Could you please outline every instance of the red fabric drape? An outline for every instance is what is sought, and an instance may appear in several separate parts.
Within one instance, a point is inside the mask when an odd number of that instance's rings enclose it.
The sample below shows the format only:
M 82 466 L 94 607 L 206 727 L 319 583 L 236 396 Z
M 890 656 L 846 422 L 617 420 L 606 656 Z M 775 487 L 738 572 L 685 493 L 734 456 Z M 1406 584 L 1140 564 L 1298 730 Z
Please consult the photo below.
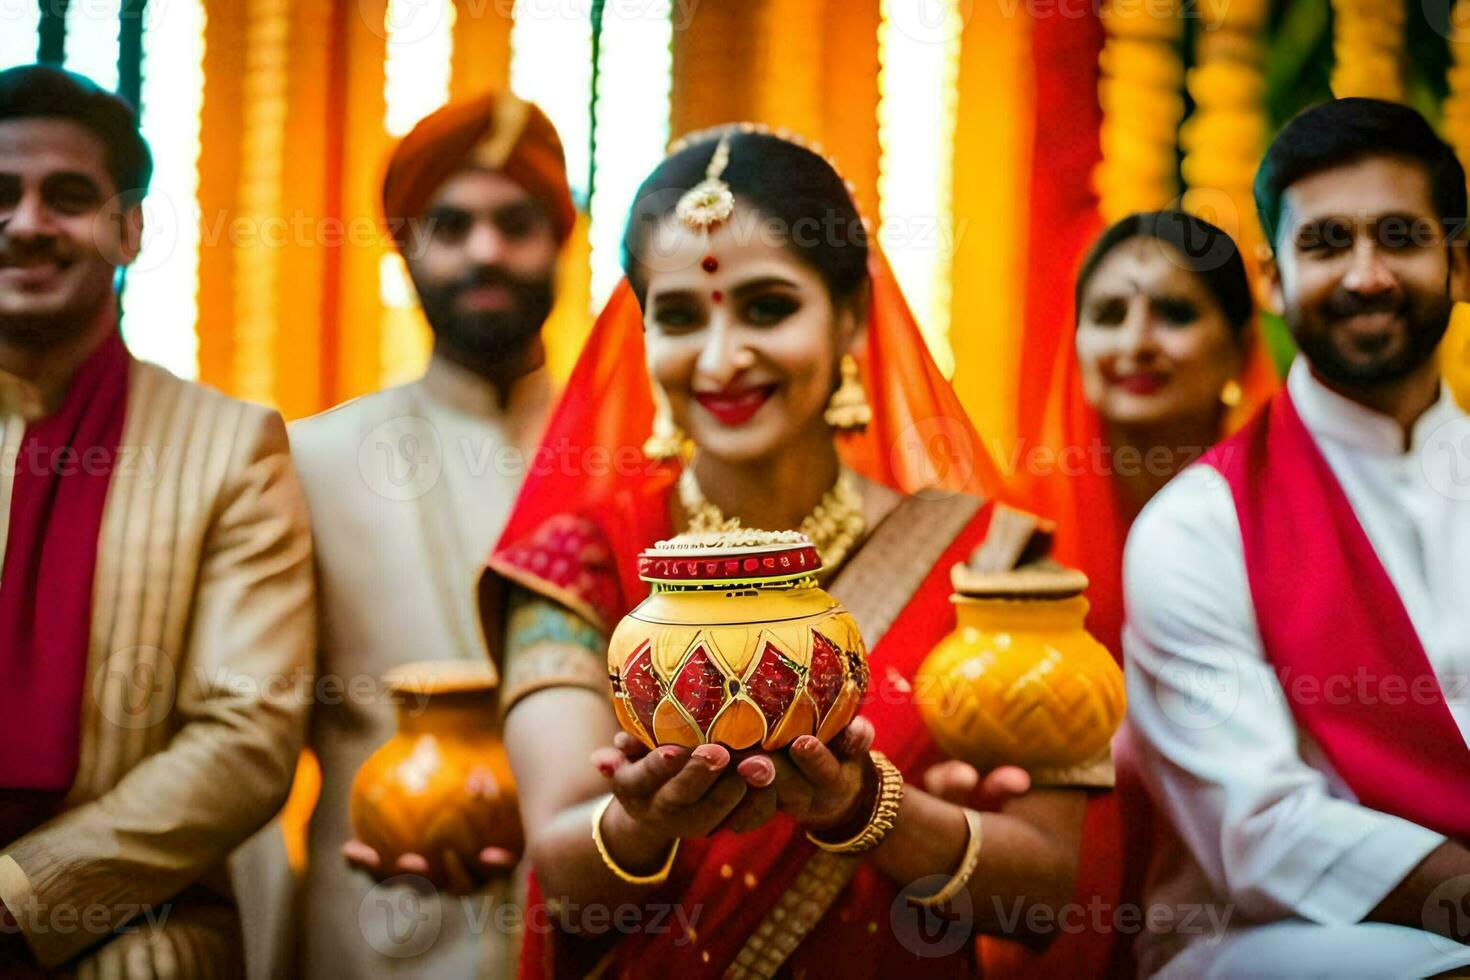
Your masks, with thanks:
M 1034 132 L 1029 199 L 1028 263 L 1025 302 L 1025 333 L 1018 390 L 1018 433 L 1023 440 L 1035 441 L 1055 385 L 1058 352 L 1068 344 L 1073 275 L 1082 254 L 1101 226 L 1091 174 L 1101 158 L 1100 140 L 1101 112 L 1098 99 L 1099 61 L 1105 30 L 1090 6 L 1083 17 L 1038 16 L 1033 19 L 1031 45 L 1036 83 Z
M 1098 60 L 1106 35 L 1095 13 L 1079 17 L 1034 17 L 1031 46 L 1036 85 L 1027 243 L 1028 255 L 1023 343 L 1018 384 L 1017 429 L 1021 449 L 1074 442 L 1047 431 L 1048 414 L 1060 411 L 1058 398 L 1069 392 L 1073 278 L 1081 256 L 1101 226 L 1091 174 L 1101 158 Z M 1121 627 L 1121 592 L 1097 576 L 1093 568 L 1106 568 L 1121 557 L 1121 521 L 1111 519 L 1109 500 L 1102 499 L 1085 515 L 1090 525 L 1085 539 L 1071 533 L 1083 513 L 1054 498 L 1067 491 L 1065 477 L 1035 478 L 1024 469 L 1013 476 L 1011 497 L 1025 508 L 1058 521 L 1058 557 L 1089 573 L 1090 629 L 1118 654 L 1113 638 Z M 987 977 L 1047 975 L 1098 976 L 1110 957 L 1111 939 L 1090 932 L 1060 935 L 1047 954 L 1039 956 L 1012 942 L 981 940 L 981 955 Z M 1119 805 L 1115 792 L 1089 801 L 1077 895 L 1083 902 L 1092 893 L 1117 903 L 1122 859 Z M 1072 546 L 1081 539 L 1092 545 L 1085 557 Z M 1103 561 L 1092 560 L 1094 555 L 1116 556 Z
M 102 515 L 122 433 L 130 359 L 120 336 L 114 331 L 78 369 L 58 412 L 28 425 L 17 457 L 0 594 L 0 747 L 0 797 L 10 803 L 26 794 L 64 794 L 75 777 L 79 760 L 80 712 L 89 642 L 94 570 Z M 0 844 L 18 829 L 0 827 Z
M 1122 552 L 1135 511 L 1121 499 L 1105 464 L 1108 450 L 1100 417 L 1083 399 L 1074 345 L 1073 283 L 1081 258 L 1103 226 L 1091 174 L 1101 158 L 1098 60 L 1106 37 L 1101 21 L 1091 12 L 1080 18 L 1038 17 L 1033 20 L 1032 50 L 1036 87 L 1028 241 L 1025 328 L 1018 389 L 1018 432 L 1021 450 L 1045 449 L 1056 464 L 1043 473 L 1022 470 L 1012 476 L 1011 496 L 1019 505 L 1057 521 L 1056 556 L 1090 576 L 1088 629 L 1122 661 L 1121 635 L 1123 623 Z M 1118 788 L 1114 793 L 1098 796 L 1089 803 L 1076 901 L 1085 906 L 1097 900 L 1106 908 L 1105 924 L 1120 905 L 1141 903 L 1151 832 L 1148 797 L 1132 771 L 1125 745 L 1117 745 Z M 1062 935 L 1039 957 L 1010 942 L 984 940 L 981 949 L 987 976 L 1133 976 L 1130 936 L 1113 931 L 1100 934 L 1090 928 Z M 1247 396 L 1229 422 L 1236 425 L 1273 392 L 1277 380 L 1254 327 L 1242 384 Z

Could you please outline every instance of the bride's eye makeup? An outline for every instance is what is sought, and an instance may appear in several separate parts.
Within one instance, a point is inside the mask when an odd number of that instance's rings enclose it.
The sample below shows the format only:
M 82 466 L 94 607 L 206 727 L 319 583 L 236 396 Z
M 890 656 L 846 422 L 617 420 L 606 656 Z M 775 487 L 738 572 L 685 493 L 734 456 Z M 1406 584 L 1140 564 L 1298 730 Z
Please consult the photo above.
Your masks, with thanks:
M 698 328 L 705 320 L 703 306 L 685 294 L 666 294 L 653 299 L 652 321 L 666 332 L 678 332 Z
M 800 306 L 799 301 L 790 295 L 778 292 L 769 292 L 755 296 L 747 301 L 744 307 L 744 317 L 749 323 L 760 326 L 774 326 L 795 313 Z
M 783 276 L 775 275 L 766 275 L 739 284 L 733 291 L 731 297 L 741 319 L 745 322 L 755 326 L 774 326 L 785 320 L 802 307 L 802 301 L 796 283 Z

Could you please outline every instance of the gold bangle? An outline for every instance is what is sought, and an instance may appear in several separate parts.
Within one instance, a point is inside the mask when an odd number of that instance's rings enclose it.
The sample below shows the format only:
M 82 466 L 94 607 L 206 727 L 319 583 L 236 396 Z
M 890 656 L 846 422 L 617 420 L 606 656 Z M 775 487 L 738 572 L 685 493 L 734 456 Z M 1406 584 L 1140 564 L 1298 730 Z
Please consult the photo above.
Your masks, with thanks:
M 912 905 L 927 908 L 943 906 L 966 888 L 978 865 L 981 851 L 982 831 L 981 813 L 969 808 L 962 808 L 970 831 L 967 846 L 958 869 L 940 891 L 928 897 L 916 897 L 910 896 L 908 900 Z
M 828 842 L 808 831 L 806 837 L 816 846 L 828 852 L 852 854 L 865 852 L 877 846 L 894 825 L 904 793 L 904 779 L 899 769 L 891 763 L 883 753 L 873 750 L 869 755 L 878 774 L 879 784 L 874 808 L 866 825 L 858 834 L 842 842 Z
M 615 798 L 609 794 L 601 805 L 597 807 L 591 819 L 592 837 L 596 848 L 606 867 L 621 880 L 632 885 L 650 886 L 663 884 L 669 877 L 679 849 L 680 839 L 676 838 L 664 864 L 659 870 L 649 875 L 635 875 L 625 870 L 614 860 L 606 846 L 601 830 L 602 819 Z

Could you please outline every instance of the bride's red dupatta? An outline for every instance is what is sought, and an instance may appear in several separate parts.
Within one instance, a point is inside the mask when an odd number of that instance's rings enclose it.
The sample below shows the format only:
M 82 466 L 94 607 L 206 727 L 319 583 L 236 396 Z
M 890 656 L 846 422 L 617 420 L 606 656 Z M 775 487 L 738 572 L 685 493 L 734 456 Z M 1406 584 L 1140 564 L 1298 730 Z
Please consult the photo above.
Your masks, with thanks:
M 647 459 L 640 449 L 652 426 L 654 406 L 645 366 L 642 312 L 629 285 L 621 283 L 604 309 L 574 370 L 504 534 L 490 559 L 483 593 L 492 601 L 498 582 L 508 581 L 564 603 L 606 633 L 648 593 L 633 565 L 636 553 L 672 533 L 669 499 L 678 468 Z M 873 246 L 869 262 L 872 292 L 866 349 L 859 361 L 875 420 L 864 431 L 835 437 L 844 463 L 865 477 L 909 495 L 921 491 L 992 499 L 1001 487 L 999 474 L 949 384 L 936 367 L 882 254 Z M 781 816 L 757 832 L 685 841 L 667 888 L 654 902 L 681 903 L 692 933 L 673 915 L 622 938 L 603 965 L 613 976 L 667 970 L 678 976 L 722 973 L 800 872 L 814 849 L 795 824 Z M 940 757 L 908 695 L 913 674 L 931 648 L 954 627 L 948 568 L 967 557 L 984 535 L 991 508 L 983 507 L 944 546 L 901 613 L 870 654 L 874 688 L 863 710 L 877 728 L 877 743 L 912 780 Z M 863 866 L 785 966 L 814 975 L 877 976 L 901 971 L 942 975 L 968 972 L 972 961 L 967 949 L 942 958 L 926 957 L 899 939 L 889 918 L 897 886 Z M 550 928 L 533 875 L 522 961 L 522 976 L 579 975 L 589 968 L 582 942 Z

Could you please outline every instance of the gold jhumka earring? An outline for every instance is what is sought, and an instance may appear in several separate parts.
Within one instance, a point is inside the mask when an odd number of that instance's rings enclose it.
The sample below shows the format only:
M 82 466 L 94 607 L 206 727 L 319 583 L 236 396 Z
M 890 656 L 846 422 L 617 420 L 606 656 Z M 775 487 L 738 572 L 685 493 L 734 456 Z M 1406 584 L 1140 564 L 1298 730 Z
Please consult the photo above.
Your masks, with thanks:
M 682 457 L 687 437 L 674 422 L 671 409 L 666 394 L 656 381 L 649 379 L 655 404 L 655 414 L 651 433 L 643 445 L 643 452 L 648 458 L 656 460 L 666 460 Z
M 843 430 L 862 429 L 872 422 L 872 412 L 862 383 L 856 358 L 850 353 L 844 355 L 841 362 L 841 383 L 834 392 L 824 413 L 824 420 L 835 428 Z

